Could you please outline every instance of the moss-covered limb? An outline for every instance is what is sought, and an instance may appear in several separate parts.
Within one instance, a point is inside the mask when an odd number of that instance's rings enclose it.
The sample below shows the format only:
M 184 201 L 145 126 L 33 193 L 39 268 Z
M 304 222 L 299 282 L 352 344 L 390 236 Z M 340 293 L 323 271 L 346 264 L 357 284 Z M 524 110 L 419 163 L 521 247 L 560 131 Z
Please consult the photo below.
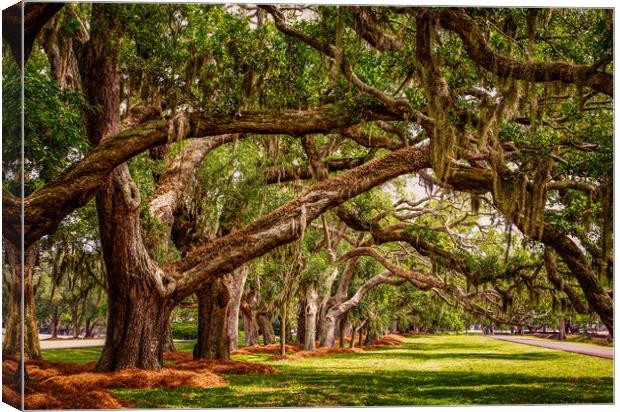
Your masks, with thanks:
M 397 38 L 386 34 L 384 30 L 379 27 L 375 13 L 371 8 L 356 6 L 350 6 L 348 9 L 349 15 L 353 18 L 350 25 L 356 33 L 370 44 L 371 46 L 380 51 L 398 51 L 402 49 L 403 43 Z
M 434 60 L 432 54 L 432 41 L 435 23 L 427 9 L 421 8 L 416 14 L 416 56 L 418 60 L 417 68 L 428 103 L 428 113 L 433 121 L 424 123 L 423 126 L 430 137 L 431 147 L 431 163 L 434 171 L 440 181 L 445 182 L 450 175 L 449 167 L 456 162 L 457 156 L 458 140 L 455 128 L 451 121 L 451 117 L 456 114 L 454 108 L 455 104 L 447 82 L 439 69 L 439 65 Z
M 27 246 L 46 234 L 52 233 L 62 219 L 74 210 L 84 205 L 90 200 L 105 178 L 115 167 L 134 156 L 151 148 L 165 144 L 168 140 L 169 123 L 164 120 L 151 120 L 104 140 L 79 162 L 68 169 L 48 184 L 25 198 L 25 239 Z M 245 112 L 232 118 L 224 117 L 210 117 L 203 114 L 190 116 L 188 127 L 184 137 L 203 137 L 224 135 L 233 133 L 282 134 L 302 135 L 308 133 L 325 133 L 335 129 L 358 123 L 364 119 L 393 119 L 394 115 L 378 112 L 371 112 L 360 115 L 347 113 L 337 116 L 333 116 L 331 106 L 324 106 L 319 108 L 302 111 L 267 111 Z M 2 203 L 8 208 L 5 212 L 9 219 L 3 227 L 3 235 L 10 239 L 16 240 L 20 230 L 15 226 L 20 220 L 11 218 L 19 215 L 19 204 L 9 200 Z M 213 144 L 217 144 L 220 138 L 216 138 Z
M 374 187 L 401 175 L 414 172 L 422 168 L 428 167 L 428 147 L 419 148 L 409 147 L 389 154 L 364 164 L 344 174 L 314 184 L 304 194 L 240 230 L 215 240 L 207 242 L 195 249 L 179 262 L 176 269 L 184 276 L 178 280 L 173 294 L 177 300 L 192 293 L 209 277 L 223 274 L 279 245 L 285 244 L 299 238 L 302 234 L 301 229 L 324 212 Z
M 368 121 L 377 120 L 400 120 L 398 116 L 385 109 L 381 109 L 359 113 L 347 113 L 337 114 L 334 105 L 327 105 L 302 111 L 296 110 L 250 111 L 243 111 L 233 116 L 213 116 L 205 114 L 194 114 L 190 115 L 188 132 L 190 136 L 210 136 L 231 133 L 278 134 L 287 134 L 296 136 L 314 133 L 326 133 L 333 130 L 351 126 L 359 123 L 364 120 Z
M 555 254 L 551 248 L 546 247 L 544 251 L 544 260 L 547 277 L 557 290 L 565 294 L 570 300 L 577 313 L 583 314 L 587 314 L 589 313 L 588 309 L 574 290 L 574 289 L 563 280 L 561 275 L 558 270 L 556 260 Z
M 541 240 L 546 245 L 552 247 L 570 269 L 572 274 L 577 280 L 587 299 L 589 305 L 599 316 L 609 331 L 611 336 L 613 336 L 614 325 L 613 320 L 613 298 L 606 290 L 584 254 L 577 244 L 566 234 L 555 228 L 551 225 L 545 222 Z
M 264 182 L 267 184 L 273 184 L 292 181 L 295 180 L 307 180 L 313 178 L 310 169 L 306 166 L 295 166 L 297 167 L 281 168 L 273 168 L 266 171 L 264 175 Z M 324 161 L 325 166 L 329 172 L 343 171 L 355 168 L 364 163 L 365 159 L 363 158 L 343 158 L 339 159 L 332 159 Z
M 113 169 L 131 157 L 166 141 L 165 127 L 166 121 L 152 121 L 107 139 L 95 148 L 80 161 L 65 171 L 45 186 L 25 198 L 24 203 L 24 237 L 26 246 L 31 244 L 42 236 L 53 232 L 62 219 L 74 210 L 85 205 L 94 195 L 105 179 Z M 16 230 L 10 223 L 3 228 L 3 234 L 11 239 L 10 235 Z M 15 202 L 6 212 L 10 217 L 17 212 L 13 209 L 19 205 Z
M 9 45 L 14 58 L 22 68 L 22 26 L 23 28 L 23 64 L 27 62 L 32 50 L 35 39 L 42 28 L 64 5 L 64 3 L 41 3 L 19 2 L 3 11 L 2 15 L 3 25 L 3 38 Z M 22 24 L 22 6 L 24 7 L 23 14 L 23 27 Z
M 534 240 L 539 240 L 544 244 L 554 249 L 570 269 L 572 274 L 577 280 L 587 299 L 589 305 L 597 314 L 613 336 L 613 299 L 603 286 L 588 259 L 582 250 L 571 238 L 568 234 L 546 222 L 540 222 L 539 227 L 532 227 L 522 216 L 523 211 L 515 209 L 511 199 L 515 190 L 513 186 L 519 179 L 514 179 L 509 176 L 501 179 L 494 175 L 493 191 L 494 207 L 515 224 L 525 235 Z M 497 184 L 500 180 L 503 184 Z M 485 175 L 486 180 L 489 175 Z
M 362 92 L 370 94 L 386 106 L 393 114 L 410 118 L 414 118 L 416 114 L 413 110 L 408 100 L 400 98 L 394 98 L 384 93 L 380 90 L 364 82 L 359 78 L 342 52 L 336 45 L 322 42 L 307 34 L 290 26 L 287 22 L 285 17 L 278 7 L 271 5 L 260 5 L 259 7 L 271 14 L 275 22 L 276 28 L 284 34 L 298 39 L 312 47 L 326 56 L 335 60 L 338 65 L 341 72 L 347 80 Z
M 480 31 L 474 20 L 462 9 L 453 9 L 447 8 L 438 13 L 437 17 L 442 27 L 455 32 L 460 36 L 469 55 L 478 65 L 501 77 L 506 77 L 533 82 L 547 82 L 560 81 L 592 88 L 609 96 L 613 96 L 613 75 L 598 71 L 596 67 L 584 65 L 576 65 L 559 62 L 520 62 L 505 56 L 494 51 Z
M 365 133 L 359 126 L 352 126 L 338 131 L 344 137 L 348 138 L 365 147 L 374 148 L 382 148 L 390 150 L 397 150 L 403 147 L 403 143 L 392 139 L 386 136 Z M 390 126 L 388 123 L 383 123 Z

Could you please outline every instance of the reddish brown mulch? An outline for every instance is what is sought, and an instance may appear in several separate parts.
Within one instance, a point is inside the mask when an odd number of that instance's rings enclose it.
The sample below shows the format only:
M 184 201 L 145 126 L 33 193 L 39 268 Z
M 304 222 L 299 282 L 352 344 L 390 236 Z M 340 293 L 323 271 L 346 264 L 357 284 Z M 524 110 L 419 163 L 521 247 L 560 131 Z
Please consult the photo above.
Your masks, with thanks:
M 266 354 L 264 353 L 280 354 L 280 344 L 276 343 L 274 344 L 259 346 L 260 345 L 249 346 L 245 346 L 232 353 L 235 354 L 241 354 L 240 351 L 244 352 L 243 354 L 248 354 L 259 353 Z M 303 349 L 303 346 L 298 344 L 285 344 L 286 352 L 294 353 L 299 351 Z
M 361 347 L 349 348 L 318 348 L 312 351 L 300 351 L 285 355 L 276 354 L 266 359 L 269 361 L 292 360 L 297 360 L 306 357 L 317 357 L 332 354 L 354 353 L 369 349 L 376 349 L 388 346 L 396 346 L 402 344 L 402 338 L 398 335 L 387 335 L 380 339 L 373 344 Z
M 135 389 L 191 387 L 198 388 L 208 388 L 221 386 L 227 383 L 222 374 L 265 374 L 276 373 L 275 369 L 268 365 L 238 361 L 193 361 L 190 353 L 177 352 L 165 354 L 163 359 L 176 362 L 156 371 L 136 369 L 128 369 L 116 372 L 94 372 L 95 362 L 82 364 L 36 360 L 25 362 L 30 382 L 26 384 L 25 409 L 115 409 L 130 406 L 123 403 L 106 390 L 116 388 L 131 388 Z M 8 385 L 3 385 L 3 401 L 18 407 L 20 402 L 18 390 Z M 15 361 L 3 361 L 3 382 L 9 382 L 17 366 Z

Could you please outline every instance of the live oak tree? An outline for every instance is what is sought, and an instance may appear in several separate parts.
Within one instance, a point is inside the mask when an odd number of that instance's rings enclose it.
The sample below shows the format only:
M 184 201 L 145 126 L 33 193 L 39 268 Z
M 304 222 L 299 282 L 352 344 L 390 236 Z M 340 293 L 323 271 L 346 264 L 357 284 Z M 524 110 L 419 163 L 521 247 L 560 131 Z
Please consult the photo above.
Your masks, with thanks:
M 564 278 L 574 278 L 588 305 L 613 333 L 612 266 L 612 75 L 611 12 L 607 10 L 467 9 L 300 7 L 301 18 L 268 4 L 248 9 L 198 5 L 65 5 L 57 18 L 76 27 L 69 43 L 64 30 L 53 31 L 40 46 L 48 51 L 52 70 L 55 51 L 75 62 L 72 78 L 85 104 L 76 110 L 90 149 L 62 154 L 58 168 L 21 200 L 5 171 L 3 199 L 5 245 L 20 250 L 20 231 L 24 230 L 24 250 L 29 251 L 42 237 L 50 235 L 69 214 L 95 199 L 108 296 L 107 341 L 97 369 L 160 368 L 171 310 L 204 287 L 212 287 L 251 260 L 303 237 L 308 227 L 328 210 L 353 231 L 365 233 L 375 244 L 354 247 L 331 265 L 368 255 L 384 266 L 390 283 L 407 281 L 445 301 L 500 322 L 524 322 L 525 307 L 512 313 L 488 310 L 503 305 L 495 293 L 543 273 L 529 266 L 515 272 L 506 259 L 498 274 L 507 277 L 472 294 L 463 289 L 474 279 L 471 262 L 434 238 L 435 228 L 415 229 L 416 219 L 404 222 L 382 221 L 381 213 L 363 217 L 346 202 L 400 176 L 417 173 L 428 185 L 469 194 L 474 204 L 482 202 L 501 214 L 510 239 L 513 230 L 526 241 L 546 246 L 566 265 L 558 273 Z M 198 166 L 219 146 L 234 144 L 241 138 L 262 141 L 275 159 L 279 140 L 290 139 L 305 159 L 268 165 L 261 184 L 312 179 L 293 196 L 224 232 L 198 239 L 183 253 L 173 244 L 183 203 Z M 161 165 L 149 186 L 143 184 L 131 159 L 145 152 Z M 390 259 L 400 243 L 418 256 L 408 263 Z M 373 318 L 366 326 L 372 334 L 386 325 Z M 555 274 L 549 256 L 544 271 Z M 20 205 L 24 206 L 24 227 L 20 225 Z M 217 300 L 226 293 L 208 293 Z M 78 146 L 67 137 L 67 147 Z M 39 31 L 38 22 L 28 32 Z

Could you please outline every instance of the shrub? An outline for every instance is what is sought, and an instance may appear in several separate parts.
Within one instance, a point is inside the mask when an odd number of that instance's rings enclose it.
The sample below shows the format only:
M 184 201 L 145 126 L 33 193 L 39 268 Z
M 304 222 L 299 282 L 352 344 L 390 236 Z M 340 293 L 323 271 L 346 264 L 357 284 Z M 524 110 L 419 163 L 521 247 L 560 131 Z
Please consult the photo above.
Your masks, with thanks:
M 198 335 L 198 330 L 196 322 L 172 322 L 171 327 L 172 335 L 174 339 L 188 340 L 193 339 L 197 339 Z

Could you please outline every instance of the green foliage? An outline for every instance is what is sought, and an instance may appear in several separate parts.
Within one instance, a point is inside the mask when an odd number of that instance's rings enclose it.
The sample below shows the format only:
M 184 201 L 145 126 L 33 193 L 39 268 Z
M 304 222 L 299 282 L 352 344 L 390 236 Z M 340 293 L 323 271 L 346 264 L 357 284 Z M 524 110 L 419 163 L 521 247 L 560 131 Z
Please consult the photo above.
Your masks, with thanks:
M 457 311 L 452 310 L 445 312 L 442 321 L 443 326 L 447 328 L 458 335 L 465 331 L 465 325 L 460 315 Z
M 40 187 L 50 180 L 72 163 L 79 160 L 88 147 L 88 142 L 83 132 L 81 112 L 89 109 L 83 98 L 78 93 L 60 89 L 50 75 L 46 60 L 40 51 L 35 50 L 28 61 L 24 74 L 23 102 L 24 116 L 23 142 L 24 158 L 29 160 L 24 163 L 24 183 L 26 195 Z M 12 58 L 3 58 L 3 99 L 3 183 L 6 188 L 14 192 L 18 189 L 16 175 L 19 171 L 22 146 L 21 131 L 22 100 L 21 75 L 19 69 Z
M 184 340 L 188 340 L 197 339 L 198 335 L 198 329 L 197 322 L 172 322 L 171 327 L 172 335 L 174 339 Z

